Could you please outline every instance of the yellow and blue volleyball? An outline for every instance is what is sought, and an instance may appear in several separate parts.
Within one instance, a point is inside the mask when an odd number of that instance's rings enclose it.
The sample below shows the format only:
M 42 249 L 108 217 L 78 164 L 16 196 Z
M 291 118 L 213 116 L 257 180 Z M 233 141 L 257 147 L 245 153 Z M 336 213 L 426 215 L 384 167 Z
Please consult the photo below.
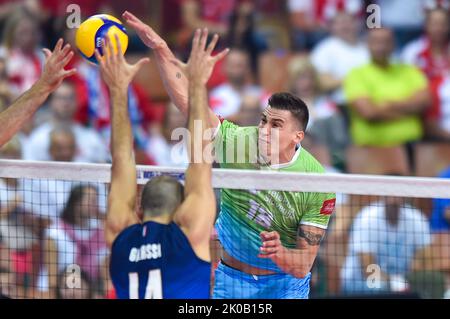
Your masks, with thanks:
M 98 63 L 95 56 L 95 50 L 98 49 L 101 55 L 103 54 L 102 47 L 102 41 L 105 37 L 109 37 L 116 53 L 117 51 L 117 46 L 115 36 L 117 34 L 119 39 L 122 51 L 124 54 L 128 46 L 128 36 L 125 28 L 119 19 L 107 14 L 99 14 L 90 17 L 85 20 L 76 31 L 75 42 L 77 48 L 81 55 L 89 61 L 94 63 Z

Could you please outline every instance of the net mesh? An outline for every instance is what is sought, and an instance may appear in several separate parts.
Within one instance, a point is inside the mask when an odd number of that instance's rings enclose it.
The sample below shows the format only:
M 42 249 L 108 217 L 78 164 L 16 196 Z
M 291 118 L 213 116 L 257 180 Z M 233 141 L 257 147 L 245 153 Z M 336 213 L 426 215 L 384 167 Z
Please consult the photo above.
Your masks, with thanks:
M 301 201 L 284 204 L 299 205 L 291 212 L 292 216 L 265 216 L 266 211 L 284 200 L 273 195 L 274 200 L 263 209 L 248 209 L 246 216 L 238 216 L 236 225 L 224 217 L 221 226 L 233 229 L 224 233 L 219 228 L 211 237 L 212 273 L 211 280 L 213 292 L 215 282 L 221 285 L 226 284 L 241 292 L 243 297 L 272 297 L 268 292 L 252 290 L 252 281 L 276 281 L 280 290 L 287 293 L 282 297 L 293 298 L 305 293 L 311 298 L 323 298 L 339 296 L 413 296 L 423 298 L 445 298 L 448 294 L 450 283 L 450 258 L 449 201 L 444 198 L 450 188 L 447 181 L 436 179 L 417 179 L 385 178 L 381 180 L 361 176 L 356 180 L 338 175 L 308 176 L 299 174 L 297 181 L 298 191 L 305 189 L 310 193 L 322 189 L 327 192 L 336 191 L 336 205 L 311 270 L 309 292 L 303 281 L 284 275 L 249 275 L 231 268 L 216 270 L 225 253 L 255 263 L 269 269 L 278 264 L 271 259 L 253 261 L 260 243 L 255 240 L 259 227 L 278 230 L 284 246 L 294 249 L 305 244 L 297 242 L 298 228 L 308 210 Z M 109 166 L 87 168 L 76 164 L 61 165 L 46 163 L 44 169 L 32 165 L 16 168 L 14 162 L 3 161 L 0 170 L 0 291 L 3 296 L 13 298 L 114 298 L 115 294 L 109 274 L 109 251 L 104 238 L 109 171 Z M 285 186 L 287 196 L 292 193 L 292 185 L 284 182 L 282 174 L 269 174 L 246 184 L 246 173 L 217 170 L 214 174 L 218 210 L 222 215 L 227 207 L 221 206 L 221 187 L 231 187 L 234 179 L 235 188 L 241 188 L 240 192 L 255 192 L 260 187 L 270 194 L 280 194 Z M 143 184 L 153 176 L 165 173 L 183 179 L 182 170 L 175 169 L 163 171 L 148 167 L 138 171 L 139 184 Z M 382 190 L 369 194 L 382 180 Z M 59 169 L 65 171 L 64 178 L 58 179 Z M 415 196 L 400 196 L 409 192 L 417 192 Z M 276 185 L 274 192 L 270 192 L 270 185 Z M 332 185 L 338 179 L 343 185 Z M 397 192 L 388 189 L 395 184 Z M 425 196 L 422 191 L 420 187 L 428 189 Z M 235 205 L 244 199 L 237 197 Z M 389 190 L 392 196 L 384 195 Z M 315 226 L 310 222 L 303 225 Z M 338 192 L 345 188 L 346 193 Z M 360 190 L 365 187 L 370 191 Z

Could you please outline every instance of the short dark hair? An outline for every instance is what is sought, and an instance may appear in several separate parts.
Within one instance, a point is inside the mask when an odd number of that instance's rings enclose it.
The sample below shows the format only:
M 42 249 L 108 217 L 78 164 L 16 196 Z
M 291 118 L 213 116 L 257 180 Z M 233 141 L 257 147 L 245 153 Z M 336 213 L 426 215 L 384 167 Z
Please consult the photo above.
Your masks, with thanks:
M 165 175 L 153 177 L 149 182 L 146 183 L 142 192 L 141 201 L 141 207 L 143 210 L 145 215 L 154 217 L 173 213 L 182 202 L 184 199 L 184 187 L 176 178 Z
M 301 126 L 302 130 L 306 130 L 307 125 L 309 120 L 309 113 L 308 108 L 304 101 L 298 97 L 293 94 L 286 92 L 274 93 L 269 99 L 268 103 L 271 107 L 277 109 L 290 111 L 293 116 L 297 119 Z

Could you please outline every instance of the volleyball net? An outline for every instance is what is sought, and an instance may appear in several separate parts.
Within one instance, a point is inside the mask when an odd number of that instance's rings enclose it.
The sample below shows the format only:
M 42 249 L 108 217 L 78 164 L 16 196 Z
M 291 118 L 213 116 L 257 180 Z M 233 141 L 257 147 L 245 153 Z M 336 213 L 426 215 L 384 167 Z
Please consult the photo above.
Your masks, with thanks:
M 283 202 L 283 194 L 336 193 L 336 206 L 311 271 L 309 297 L 314 298 L 341 297 L 409 296 L 423 298 L 449 298 L 450 277 L 450 181 L 446 179 L 364 175 L 287 173 L 283 172 L 213 169 L 213 186 L 216 190 L 218 214 L 220 214 L 221 190 L 264 191 L 274 207 Z M 12 298 L 114 298 L 114 290 L 109 277 L 109 251 L 104 238 L 107 196 L 110 178 L 110 165 L 0 160 L 0 295 Z M 295 232 L 302 219 L 297 210 L 309 211 L 301 203 L 278 216 L 263 216 L 260 209 L 249 208 L 248 218 L 253 222 L 281 230 L 283 240 L 295 247 L 295 238 L 282 234 Z M 162 174 L 167 174 L 184 181 L 184 169 L 147 166 L 137 166 L 138 186 L 143 186 L 149 179 Z M 235 243 L 230 254 L 245 257 L 254 253 L 246 243 L 246 229 L 234 229 L 222 235 L 228 243 Z M 212 268 L 217 267 L 223 248 L 215 233 L 211 235 Z M 214 271 L 210 282 L 214 285 Z M 247 289 L 244 283 L 241 289 Z

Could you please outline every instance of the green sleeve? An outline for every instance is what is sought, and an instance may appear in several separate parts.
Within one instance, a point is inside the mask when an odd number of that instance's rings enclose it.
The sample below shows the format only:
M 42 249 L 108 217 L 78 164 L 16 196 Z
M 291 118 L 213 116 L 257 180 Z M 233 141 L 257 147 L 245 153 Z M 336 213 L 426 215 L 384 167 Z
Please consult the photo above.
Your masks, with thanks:
M 222 168 L 252 168 L 251 166 L 256 165 L 257 161 L 257 127 L 241 127 L 225 120 L 221 124 L 214 141 L 216 162 L 217 161 Z
M 300 222 L 300 224 L 308 225 L 326 229 L 328 225 L 330 217 L 334 211 L 335 207 L 335 203 L 336 197 L 334 193 L 310 193 L 309 195 L 308 202 L 306 206 L 306 210 Z

